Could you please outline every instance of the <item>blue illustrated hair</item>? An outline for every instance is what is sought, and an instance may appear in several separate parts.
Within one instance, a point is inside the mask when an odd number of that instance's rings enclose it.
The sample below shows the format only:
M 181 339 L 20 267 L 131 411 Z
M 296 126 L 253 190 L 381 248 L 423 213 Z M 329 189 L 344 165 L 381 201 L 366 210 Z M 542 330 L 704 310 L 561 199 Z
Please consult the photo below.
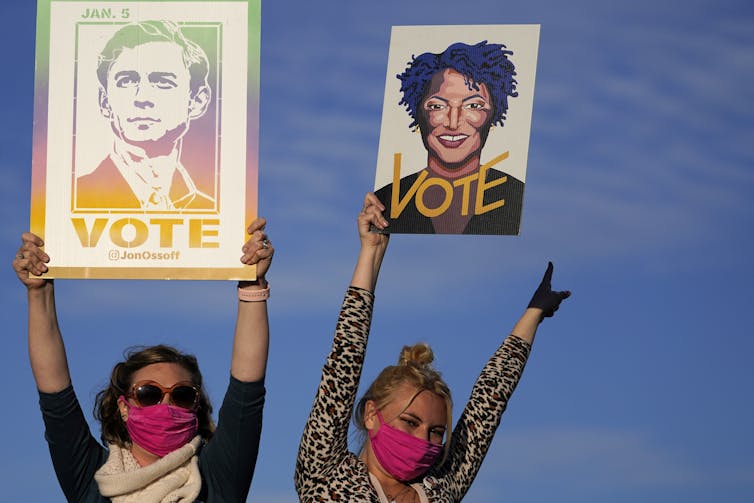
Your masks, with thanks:
M 514 64 L 507 58 L 514 53 L 501 44 L 488 44 L 486 40 L 473 45 L 462 43 L 454 43 L 441 53 L 424 53 L 418 56 L 413 56 L 404 72 L 396 77 L 402 82 L 400 91 L 404 94 L 398 105 L 404 105 L 412 121 L 408 128 L 418 125 L 417 114 L 434 75 L 446 69 L 453 69 L 464 76 L 469 89 L 479 90 L 479 84 L 485 84 L 492 98 L 493 112 L 490 124 L 503 126 L 508 108 L 508 98 L 517 96 Z

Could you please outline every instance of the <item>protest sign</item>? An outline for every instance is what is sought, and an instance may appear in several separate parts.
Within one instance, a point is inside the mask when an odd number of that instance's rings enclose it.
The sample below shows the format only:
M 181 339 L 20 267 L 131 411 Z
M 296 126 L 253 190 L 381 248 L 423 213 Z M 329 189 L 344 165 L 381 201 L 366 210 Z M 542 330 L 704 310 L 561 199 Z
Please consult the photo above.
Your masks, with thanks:
M 32 177 L 31 230 L 42 237 L 50 257 L 49 278 L 236 279 L 254 279 L 255 268 L 240 265 L 240 248 L 247 238 L 246 227 L 257 216 L 260 10 L 259 0 L 98 2 L 58 0 L 38 0 Z
M 387 233 L 499 234 L 519 235 L 525 183 L 540 25 L 460 26 L 410 26 L 392 27 L 377 166 L 374 186 L 375 192 L 387 209 L 384 214 L 390 223 Z

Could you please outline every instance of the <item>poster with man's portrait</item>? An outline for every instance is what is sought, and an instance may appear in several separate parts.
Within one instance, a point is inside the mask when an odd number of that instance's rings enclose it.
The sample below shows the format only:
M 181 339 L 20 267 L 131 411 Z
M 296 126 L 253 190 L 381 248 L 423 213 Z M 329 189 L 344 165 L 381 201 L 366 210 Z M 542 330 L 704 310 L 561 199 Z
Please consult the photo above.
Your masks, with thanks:
M 521 225 L 540 25 L 467 25 L 463 26 L 402 26 L 392 27 L 374 191 L 386 209 L 383 213 L 389 223 L 388 233 L 518 235 Z
M 200 279 L 254 279 L 256 270 L 238 262 L 248 225 L 257 215 L 260 0 L 99 2 L 60 0 L 38 0 L 31 214 L 31 231 L 41 236 L 51 258 L 48 277 L 85 278 Z

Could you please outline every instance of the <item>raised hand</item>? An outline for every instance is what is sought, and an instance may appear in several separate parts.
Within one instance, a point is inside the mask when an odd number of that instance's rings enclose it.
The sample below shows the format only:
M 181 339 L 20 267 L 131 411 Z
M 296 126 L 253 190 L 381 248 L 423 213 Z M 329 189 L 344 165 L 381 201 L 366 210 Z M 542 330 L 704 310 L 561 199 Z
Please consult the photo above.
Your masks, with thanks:
M 13 260 L 12 265 L 20 281 L 30 290 L 44 287 L 51 280 L 31 277 L 31 275 L 39 276 L 47 272 L 48 269 L 46 264 L 51 259 L 41 248 L 44 244 L 43 240 L 35 234 L 27 232 L 22 235 L 22 244 Z
M 389 234 L 379 232 L 386 229 L 388 225 L 382 214 L 385 208 L 374 193 L 368 192 L 365 197 L 362 209 L 357 218 L 359 236 L 361 243 L 359 254 L 351 283 L 352 286 L 374 291 L 384 255 L 389 241 Z
M 362 246 L 386 246 L 390 235 L 379 232 L 386 230 L 388 223 L 381 213 L 386 209 L 374 193 L 368 192 L 364 199 L 363 207 L 357 218 L 359 235 Z
M 571 295 L 571 291 L 553 291 L 551 287 L 551 281 L 553 270 L 553 266 L 552 262 L 548 262 L 548 266 L 541 282 L 528 305 L 529 308 L 537 308 L 542 310 L 540 321 L 546 317 L 551 317 L 558 310 L 560 303 Z
M 257 265 L 257 276 L 258 280 L 263 280 L 271 264 L 274 253 L 274 249 L 265 231 L 266 224 L 266 220 L 260 217 L 253 221 L 246 231 L 250 234 L 249 240 L 243 245 L 242 250 L 243 254 L 240 259 L 245 265 Z

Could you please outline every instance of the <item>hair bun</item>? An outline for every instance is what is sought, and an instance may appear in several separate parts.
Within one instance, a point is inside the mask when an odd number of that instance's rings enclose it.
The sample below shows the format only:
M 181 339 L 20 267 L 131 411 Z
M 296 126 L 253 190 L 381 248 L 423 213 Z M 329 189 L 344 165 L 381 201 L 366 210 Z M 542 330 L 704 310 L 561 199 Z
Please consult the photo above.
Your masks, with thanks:
M 425 343 L 418 343 L 411 346 L 404 346 L 399 356 L 398 365 L 415 365 L 421 367 L 427 367 L 434 361 L 434 355 L 429 345 Z

